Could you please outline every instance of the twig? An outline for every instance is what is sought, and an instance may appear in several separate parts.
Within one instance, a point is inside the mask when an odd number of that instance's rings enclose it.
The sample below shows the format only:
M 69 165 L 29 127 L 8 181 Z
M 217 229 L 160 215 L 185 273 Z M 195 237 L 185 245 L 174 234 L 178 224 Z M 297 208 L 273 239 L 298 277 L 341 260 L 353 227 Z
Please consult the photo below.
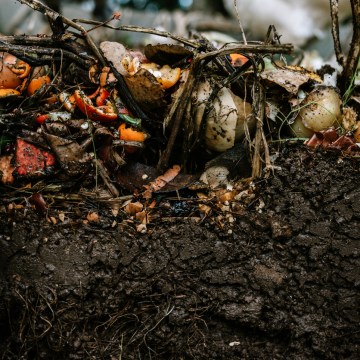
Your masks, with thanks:
M 95 161 L 95 165 L 98 169 L 99 170 L 99 174 L 104 182 L 104 183 L 110 192 L 114 197 L 118 197 L 119 196 L 119 192 L 116 187 L 112 184 L 107 170 L 100 160 L 97 159 L 93 161 Z
M 343 94 L 346 91 L 352 80 L 355 77 L 360 57 L 360 0 L 351 0 L 351 4 L 353 20 L 353 34 L 349 52 L 344 66 L 344 69 L 341 75 L 340 82 L 340 88 Z
M 62 61 L 64 57 L 68 58 L 76 63 L 83 68 L 89 68 L 93 63 L 93 59 L 85 54 L 83 56 L 88 59 L 83 58 L 78 54 L 59 48 L 44 48 L 32 46 L 19 45 L 9 44 L 5 42 L 0 38 L 0 52 L 8 52 L 31 65 L 32 66 L 38 66 L 52 63 L 55 61 Z M 35 56 L 40 55 L 41 57 Z
M 201 44 L 195 41 L 184 38 L 166 31 L 163 31 L 152 28 L 146 28 L 139 26 L 129 25 L 117 26 L 113 26 L 109 24 L 105 24 L 94 20 L 80 19 L 76 19 L 73 21 L 79 22 L 85 24 L 94 25 L 94 27 L 86 31 L 89 32 L 95 29 L 101 25 L 102 26 L 114 30 L 144 33 L 163 37 L 170 38 L 183 44 L 189 46 L 193 48 L 197 48 L 201 47 Z
M 175 117 L 171 131 L 166 148 L 160 157 L 157 167 L 161 172 L 168 168 L 170 158 L 180 127 L 181 123 L 183 119 L 183 115 L 186 111 L 187 105 L 190 100 L 191 94 L 195 86 L 197 77 L 196 76 L 200 68 L 201 64 L 201 59 L 202 58 L 198 57 L 193 60 L 189 70 L 189 74 L 187 80 L 184 85 L 184 90 L 179 97 L 178 105 L 176 111 L 174 110 Z
M 213 58 L 217 56 L 228 55 L 234 53 L 239 53 L 262 54 L 288 54 L 292 53 L 294 48 L 292 44 L 285 44 L 277 45 L 265 44 L 261 43 L 251 44 L 231 44 L 219 50 L 212 51 L 204 54 L 200 54 L 199 56 L 202 60 L 209 59 Z
M 78 38 L 80 34 L 74 34 L 74 37 L 67 34 L 59 39 L 55 39 L 54 37 L 45 35 L 40 36 L 24 35 L 18 35 L 10 36 L 0 35 L 0 41 L 8 44 L 30 46 L 42 47 L 47 48 L 59 48 L 64 49 L 72 53 L 76 54 L 80 57 L 90 61 L 95 62 L 96 59 L 92 55 L 87 53 L 87 48 L 72 38 Z
M 18 0 L 21 4 L 25 4 L 31 8 L 44 14 L 50 19 L 55 22 L 61 19 L 62 23 L 74 28 L 74 29 L 78 30 L 85 39 L 90 48 L 103 67 L 107 65 L 106 61 L 92 39 L 88 34 L 85 28 L 73 21 L 67 18 L 53 10 L 49 7 L 43 4 L 37 0 Z
M 243 26 L 242 25 L 240 17 L 240 12 L 237 5 L 237 0 L 234 0 L 234 6 L 235 8 L 238 21 L 241 33 L 244 43 L 245 44 L 247 44 L 247 42 Z
M 256 134 L 255 134 L 253 150 L 252 155 L 252 177 L 255 178 L 260 177 L 262 168 L 261 163 L 262 161 L 261 156 L 261 152 L 262 146 L 266 141 L 265 137 L 263 133 L 264 129 L 263 128 L 263 124 L 265 104 L 264 105 L 265 97 L 265 93 L 263 88 L 259 81 L 256 81 L 254 87 L 255 96 L 254 97 L 254 116 L 256 116 L 257 123 L 256 124 Z
M 345 58 L 344 54 L 342 52 L 340 40 L 339 30 L 338 11 L 338 0 L 330 0 L 330 8 L 332 23 L 332 35 L 334 43 L 334 47 L 336 56 L 338 63 L 342 66 L 344 66 Z

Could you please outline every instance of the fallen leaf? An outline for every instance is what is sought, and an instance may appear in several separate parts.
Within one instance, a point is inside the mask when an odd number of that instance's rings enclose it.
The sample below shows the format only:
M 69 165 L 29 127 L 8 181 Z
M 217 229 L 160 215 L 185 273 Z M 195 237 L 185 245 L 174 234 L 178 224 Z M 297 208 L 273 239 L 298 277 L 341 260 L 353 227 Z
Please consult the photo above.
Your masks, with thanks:
M 76 176 L 83 175 L 89 171 L 92 161 L 92 157 L 75 141 L 70 140 L 59 137 L 54 135 L 48 134 L 44 132 L 44 136 L 49 144 L 49 145 L 59 161 L 60 165 L 66 174 L 70 176 Z
M 148 224 L 149 222 L 149 218 L 147 213 L 145 212 L 147 211 L 141 211 L 137 213 L 136 212 L 135 219 L 138 221 L 142 224 Z
M 87 219 L 90 222 L 98 222 L 100 219 L 99 215 L 95 212 L 90 212 L 89 214 L 88 212 Z
M 208 215 L 211 211 L 211 207 L 207 205 L 203 204 L 199 204 L 199 211 L 205 215 Z
M 280 68 L 271 68 L 260 73 L 260 77 L 268 83 L 269 85 L 274 84 L 278 85 L 285 89 L 289 93 L 294 95 L 298 93 L 300 86 L 310 81 L 321 82 L 321 78 L 315 74 L 304 69 L 300 69 Z
M 65 214 L 62 212 L 58 214 L 58 217 L 61 222 L 64 222 L 65 220 Z
M 143 209 L 143 204 L 139 203 L 141 202 L 136 202 L 134 203 L 129 203 L 125 206 L 124 210 L 128 215 L 133 216 L 137 214 L 137 213 L 142 211 Z
M 152 197 L 152 193 L 160 190 L 178 175 L 181 169 L 182 168 L 178 165 L 174 165 L 173 167 L 169 169 L 162 175 L 161 175 L 148 185 L 143 186 L 146 188 L 146 189 L 143 195 L 145 199 L 149 199 Z
M 159 44 L 155 45 L 149 44 L 145 46 L 144 52 L 147 59 L 161 65 L 172 65 L 182 60 L 192 56 L 193 52 L 183 46 L 175 44 Z
M 137 73 L 132 76 L 124 77 L 126 84 L 134 99 L 145 112 L 150 112 L 156 109 L 156 113 L 160 113 L 165 109 L 167 105 L 165 98 L 165 90 L 157 80 L 155 76 L 145 69 L 140 69 Z
M 13 156 L 11 155 L 0 156 L 0 179 L 3 184 L 11 184 L 14 182 L 14 178 L 12 174 L 15 169 L 15 168 L 12 163 Z

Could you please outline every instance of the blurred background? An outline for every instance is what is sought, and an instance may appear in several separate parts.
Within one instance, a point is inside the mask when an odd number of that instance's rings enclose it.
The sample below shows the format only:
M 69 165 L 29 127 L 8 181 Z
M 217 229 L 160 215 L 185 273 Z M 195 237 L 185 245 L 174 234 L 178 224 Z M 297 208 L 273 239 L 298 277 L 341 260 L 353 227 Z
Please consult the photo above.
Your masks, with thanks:
M 122 16 L 120 21 L 114 21 L 114 25 L 133 25 L 169 31 L 177 35 L 188 37 L 190 32 L 198 32 L 205 33 L 207 38 L 215 43 L 221 44 L 226 42 L 242 40 L 236 11 L 234 5 L 234 0 L 102 0 L 71 1 L 67 0 L 47 0 L 46 4 L 70 19 L 78 18 L 104 20 L 110 18 L 114 11 L 121 11 Z M 316 50 L 325 58 L 329 57 L 333 52 L 332 40 L 330 26 L 331 21 L 328 0 L 237 0 L 238 11 L 248 40 L 264 40 L 269 25 L 274 25 L 281 36 L 281 43 L 290 42 L 299 47 Z M 14 0 L 0 0 L 0 33 L 7 35 L 16 34 L 38 34 L 51 32 L 43 15 Z M 167 39 L 134 33 L 101 29 L 92 35 L 96 41 L 109 40 L 125 42 L 128 46 L 135 46 L 141 43 L 167 41 Z M 351 9 L 349 0 L 339 0 L 341 25 L 341 33 L 344 45 L 348 44 L 351 33 Z

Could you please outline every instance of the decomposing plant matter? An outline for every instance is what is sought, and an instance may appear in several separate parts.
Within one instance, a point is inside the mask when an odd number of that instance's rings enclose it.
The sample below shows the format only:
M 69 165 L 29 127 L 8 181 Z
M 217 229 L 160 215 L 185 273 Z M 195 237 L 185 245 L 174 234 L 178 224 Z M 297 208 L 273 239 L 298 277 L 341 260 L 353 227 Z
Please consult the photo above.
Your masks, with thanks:
M 337 90 L 325 84 L 318 75 L 305 70 L 286 66 L 279 55 L 290 54 L 293 48 L 291 44 L 280 44 L 277 36 L 264 42 L 243 42 L 226 44 L 218 49 L 200 34 L 187 40 L 164 32 L 156 31 L 157 35 L 177 40 L 178 45 L 148 44 L 143 51 L 128 49 L 125 44 L 107 41 L 96 44 L 91 37 L 91 31 L 100 27 L 110 28 L 114 31 L 138 31 L 154 33 L 153 29 L 110 26 L 108 21 L 103 23 L 81 20 L 69 20 L 36 0 L 21 0 L 21 2 L 46 15 L 53 32 L 53 36 L 0 36 L 0 46 L 2 67 L 0 71 L 1 103 L 0 125 L 1 129 L 1 182 L 5 187 L 30 181 L 32 186 L 26 190 L 31 192 L 39 179 L 61 182 L 63 189 L 95 186 L 98 193 L 100 178 L 110 199 L 131 192 L 147 201 L 157 192 L 172 192 L 191 187 L 198 181 L 197 186 L 229 186 L 229 181 L 246 176 L 259 177 L 264 169 L 272 169 L 267 143 L 277 129 L 281 139 L 292 134 L 289 125 L 293 128 L 300 122 L 309 131 L 295 135 L 307 137 L 334 126 L 342 128 L 341 102 Z M 200 183 L 211 173 L 225 180 Z M 337 99 L 328 106 L 324 98 L 330 94 Z M 113 19 L 119 19 L 121 14 L 114 14 Z M 222 169 L 218 175 L 214 169 Z M 89 24 L 94 28 L 86 29 Z

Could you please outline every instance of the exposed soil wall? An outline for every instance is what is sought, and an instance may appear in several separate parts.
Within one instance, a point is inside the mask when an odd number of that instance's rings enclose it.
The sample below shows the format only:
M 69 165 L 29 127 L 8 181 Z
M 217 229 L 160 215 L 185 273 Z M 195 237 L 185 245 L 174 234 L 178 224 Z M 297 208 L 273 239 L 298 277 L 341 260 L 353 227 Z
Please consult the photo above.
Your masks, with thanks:
M 112 226 L 114 219 L 103 214 L 101 222 L 95 225 L 84 224 L 80 215 L 69 216 L 70 220 L 63 223 L 51 224 L 30 210 L 2 211 L 0 215 L 1 236 L 0 241 L 1 291 L 0 310 L 0 352 L 4 359 L 358 359 L 360 355 L 360 295 L 360 181 L 359 158 L 343 157 L 337 152 L 311 151 L 300 146 L 288 146 L 280 150 L 274 164 L 278 167 L 270 177 L 256 181 L 256 199 L 248 208 L 234 214 L 235 221 L 232 227 L 219 228 L 214 222 L 215 214 L 199 224 L 186 217 L 161 218 L 150 224 L 147 234 L 138 234 L 131 223 Z

